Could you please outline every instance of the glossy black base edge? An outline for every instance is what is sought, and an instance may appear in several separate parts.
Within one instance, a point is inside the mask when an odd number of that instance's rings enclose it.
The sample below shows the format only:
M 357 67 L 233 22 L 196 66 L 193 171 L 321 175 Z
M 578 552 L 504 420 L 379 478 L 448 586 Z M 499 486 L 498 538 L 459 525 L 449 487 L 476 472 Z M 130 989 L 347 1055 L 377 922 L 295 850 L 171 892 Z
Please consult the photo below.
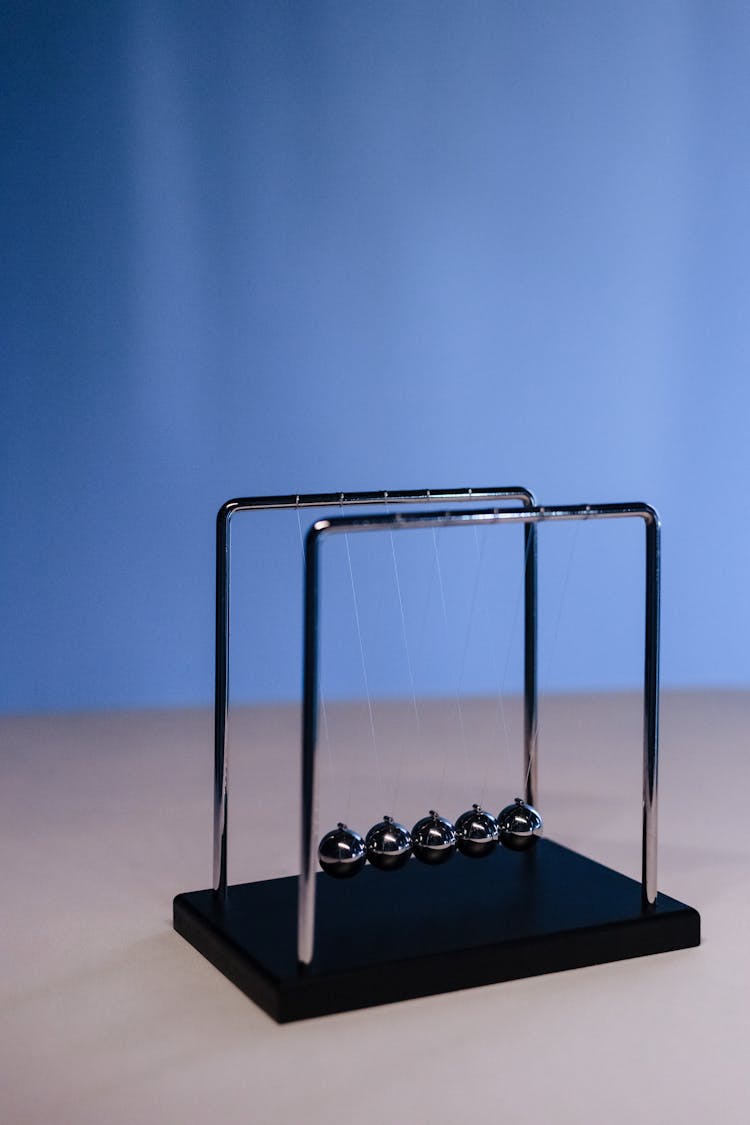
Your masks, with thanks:
M 458 856 L 445 867 L 431 868 L 412 861 L 402 871 L 386 873 L 367 867 L 356 879 L 338 882 L 319 874 L 315 960 L 305 969 L 296 963 L 297 878 L 291 877 L 231 886 L 223 906 L 210 889 L 182 894 L 174 899 L 174 928 L 228 978 L 280 1023 L 508 980 L 696 946 L 700 941 L 700 915 L 692 908 L 660 894 L 653 910 L 642 911 L 640 883 L 545 839 L 531 852 L 518 855 L 500 849 L 487 859 L 473 860 Z

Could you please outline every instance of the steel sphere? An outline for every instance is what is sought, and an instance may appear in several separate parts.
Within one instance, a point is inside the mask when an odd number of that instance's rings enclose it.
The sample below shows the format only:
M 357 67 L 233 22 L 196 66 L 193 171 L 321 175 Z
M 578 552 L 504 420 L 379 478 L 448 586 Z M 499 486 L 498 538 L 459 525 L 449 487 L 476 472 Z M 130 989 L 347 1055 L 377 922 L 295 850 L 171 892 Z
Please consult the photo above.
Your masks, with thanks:
M 543 834 L 543 821 L 537 810 L 517 796 L 513 804 L 502 809 L 497 819 L 498 821 L 500 844 L 511 850 L 520 851 L 527 850 L 535 845 L 537 841 Z
M 431 809 L 429 815 L 419 820 L 414 826 L 411 833 L 412 849 L 416 859 L 426 864 L 437 865 L 446 862 L 454 855 L 456 848 L 456 834 L 453 824 Z
M 403 867 L 409 860 L 412 848 L 411 836 L 407 829 L 386 814 L 382 821 L 373 826 L 367 833 L 365 839 L 367 858 L 371 865 L 379 870 L 392 871 Z
M 458 850 L 465 856 L 472 858 L 482 858 L 492 853 L 497 846 L 499 838 L 498 824 L 494 816 L 482 809 L 478 804 L 474 804 L 471 810 L 463 813 L 456 821 L 455 828 Z
M 321 838 L 318 849 L 318 857 L 321 868 L 327 874 L 335 878 L 348 878 L 354 876 L 364 867 L 366 859 L 365 840 L 356 832 L 340 821 L 336 827 Z

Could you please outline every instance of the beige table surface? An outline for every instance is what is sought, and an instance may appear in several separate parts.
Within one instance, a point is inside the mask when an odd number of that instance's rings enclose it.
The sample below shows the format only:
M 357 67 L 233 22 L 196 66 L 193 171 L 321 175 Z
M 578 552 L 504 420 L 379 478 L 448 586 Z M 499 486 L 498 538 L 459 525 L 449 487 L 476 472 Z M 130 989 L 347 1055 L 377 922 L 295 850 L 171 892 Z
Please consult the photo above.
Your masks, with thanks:
M 702 911 L 704 944 L 696 949 L 482 988 L 278 1027 L 171 930 L 172 895 L 210 883 L 212 732 L 209 712 L 189 711 L 12 718 L 0 722 L 0 830 L 3 845 L 0 992 L 0 1122 L 84 1125 L 153 1122 L 270 1123 L 404 1120 L 417 1125 L 483 1118 L 515 1123 L 750 1122 L 750 693 L 714 692 L 663 696 L 660 827 L 660 888 Z M 410 703 L 376 705 L 377 763 L 368 747 L 362 706 L 328 707 L 329 739 L 322 749 L 322 828 L 342 814 L 362 830 L 390 804 L 407 823 L 440 798 L 442 811 L 455 816 L 478 789 L 491 809 L 514 797 L 519 720 L 516 700 L 499 715 L 496 700 L 464 702 L 465 748 L 454 702 L 420 703 L 417 728 Z M 613 695 L 545 699 L 542 711 L 539 801 L 548 835 L 632 875 L 639 871 L 640 717 L 637 696 Z M 260 707 L 234 713 L 232 730 L 231 881 L 293 872 L 297 850 L 297 709 Z

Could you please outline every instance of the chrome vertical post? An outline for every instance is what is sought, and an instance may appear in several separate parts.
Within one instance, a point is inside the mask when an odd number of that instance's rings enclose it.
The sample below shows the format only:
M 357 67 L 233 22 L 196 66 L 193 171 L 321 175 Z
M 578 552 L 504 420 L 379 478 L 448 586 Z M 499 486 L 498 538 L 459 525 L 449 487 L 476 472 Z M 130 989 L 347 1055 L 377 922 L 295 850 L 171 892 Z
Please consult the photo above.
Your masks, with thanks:
M 645 635 L 644 670 L 644 718 L 643 805 L 642 879 L 644 906 L 651 909 L 654 905 L 657 895 L 658 770 L 659 702 L 660 592 L 660 523 L 657 513 L 651 508 L 646 518 Z
M 529 805 L 535 806 L 538 796 L 538 747 L 537 622 L 537 523 L 527 523 L 524 527 L 524 742 L 524 768 L 525 798 Z

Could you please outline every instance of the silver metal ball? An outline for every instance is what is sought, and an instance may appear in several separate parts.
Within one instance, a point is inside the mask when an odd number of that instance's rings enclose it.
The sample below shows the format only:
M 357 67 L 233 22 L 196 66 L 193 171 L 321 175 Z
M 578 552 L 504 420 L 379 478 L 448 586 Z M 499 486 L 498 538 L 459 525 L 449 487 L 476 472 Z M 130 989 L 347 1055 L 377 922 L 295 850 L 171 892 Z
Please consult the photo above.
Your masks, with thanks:
M 464 812 L 457 820 L 455 826 L 458 850 L 464 855 L 470 858 L 482 858 L 492 853 L 497 846 L 499 839 L 499 833 L 498 824 L 494 816 L 482 809 L 478 804 L 474 804 L 471 811 Z
M 386 814 L 382 821 L 373 826 L 367 833 L 365 840 L 367 858 L 372 866 L 381 870 L 392 871 L 403 867 L 408 861 L 411 855 L 412 847 L 411 836 L 407 829 Z
M 497 818 L 498 822 L 500 842 L 504 847 L 517 851 L 527 850 L 535 845 L 537 841 L 543 834 L 543 821 L 537 810 L 517 796 L 514 803 L 504 808 Z
M 356 832 L 340 821 L 337 827 L 322 837 L 318 849 L 318 857 L 321 868 L 326 874 L 336 878 L 348 878 L 354 876 L 364 867 L 366 859 L 365 840 Z
M 411 833 L 412 847 L 415 858 L 426 864 L 436 865 L 446 862 L 454 855 L 456 848 L 456 834 L 453 824 L 431 809 L 429 815 L 419 820 L 414 826 Z

